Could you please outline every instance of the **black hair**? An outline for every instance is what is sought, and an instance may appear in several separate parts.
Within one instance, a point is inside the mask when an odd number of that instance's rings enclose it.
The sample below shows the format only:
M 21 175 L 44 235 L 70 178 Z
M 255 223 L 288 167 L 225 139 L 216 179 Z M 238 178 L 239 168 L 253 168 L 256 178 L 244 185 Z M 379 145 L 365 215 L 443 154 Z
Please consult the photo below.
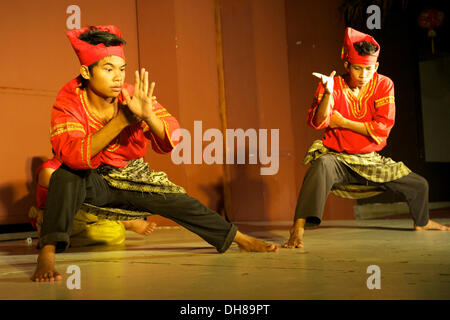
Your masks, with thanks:
M 378 47 L 374 44 L 367 41 L 361 41 L 353 44 L 353 46 L 360 56 L 372 55 L 373 54 L 378 51 Z
M 95 27 L 91 26 L 88 31 L 84 32 L 77 38 L 88 43 L 92 45 L 104 44 L 106 47 L 115 46 L 125 45 L 126 41 L 120 37 L 107 31 L 100 31 Z M 86 88 L 89 81 L 80 76 L 81 80 L 81 88 Z M 98 63 L 98 61 L 88 66 L 89 73 L 92 75 L 93 69 Z

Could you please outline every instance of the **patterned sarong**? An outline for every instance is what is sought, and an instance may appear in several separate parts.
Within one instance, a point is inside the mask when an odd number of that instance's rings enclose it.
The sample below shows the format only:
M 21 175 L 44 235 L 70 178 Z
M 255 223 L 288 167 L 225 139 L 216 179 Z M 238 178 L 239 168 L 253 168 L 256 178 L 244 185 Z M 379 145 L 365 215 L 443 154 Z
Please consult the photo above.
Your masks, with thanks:
M 185 189 L 171 182 L 168 178 L 167 174 L 163 172 L 159 172 L 149 169 L 148 163 L 142 158 L 131 161 L 125 167 L 120 168 L 109 166 L 100 166 L 97 171 L 106 181 L 111 187 L 119 189 L 147 193 L 157 193 L 161 194 L 170 193 L 186 193 Z M 103 219 L 114 220 L 123 220 L 144 219 L 152 214 L 148 212 L 133 211 L 124 209 L 105 207 L 98 207 L 90 204 L 84 203 L 81 208 L 84 211 Z
M 138 219 L 144 219 L 152 214 L 148 212 L 134 211 L 118 208 L 98 207 L 84 202 L 75 215 L 71 235 L 71 246 L 81 246 L 99 244 L 117 245 L 123 243 L 126 235 L 124 225 L 119 221 L 124 221 Z M 157 172 L 149 169 L 148 164 L 143 158 L 131 161 L 123 168 L 118 168 L 107 166 L 100 167 L 97 171 L 107 182 L 111 187 L 126 190 L 151 193 L 151 192 L 163 194 L 168 193 L 187 193 L 182 187 L 178 186 L 170 181 L 164 172 Z M 44 210 L 32 206 L 29 211 L 29 217 L 36 220 L 36 226 L 39 238 L 42 224 L 44 217 Z
M 303 163 L 305 165 L 317 159 L 326 154 L 332 154 L 340 161 L 356 173 L 369 181 L 376 183 L 383 183 L 399 179 L 409 174 L 412 171 L 404 165 L 403 162 L 395 162 L 390 158 L 384 157 L 375 152 L 359 154 L 351 154 L 335 152 L 325 147 L 321 140 L 315 140 L 305 155 Z M 386 190 L 382 185 L 354 185 L 335 185 L 331 191 L 335 195 L 345 198 L 356 199 L 371 197 L 380 194 Z

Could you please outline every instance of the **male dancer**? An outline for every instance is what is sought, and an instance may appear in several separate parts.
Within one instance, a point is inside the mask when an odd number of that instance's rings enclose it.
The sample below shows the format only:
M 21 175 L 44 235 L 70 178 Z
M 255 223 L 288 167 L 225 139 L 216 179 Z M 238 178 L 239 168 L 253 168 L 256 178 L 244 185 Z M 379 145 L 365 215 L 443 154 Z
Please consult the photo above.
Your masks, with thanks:
M 172 132 L 179 127 L 177 120 L 153 98 L 154 83 L 149 84 L 148 72 L 142 69 L 140 73 L 136 70 L 134 87 L 125 83 L 125 57 L 123 49 L 124 41 L 117 27 L 110 25 L 68 31 L 67 35 L 81 63 L 80 76 L 67 83 L 59 92 L 52 111 L 51 132 L 51 144 L 56 156 L 63 164 L 53 173 L 50 182 L 40 240 L 40 250 L 36 269 L 31 279 L 35 281 L 54 281 L 63 278 L 55 269 L 55 252 L 62 252 L 69 246 L 71 228 L 75 214 L 82 204 L 118 209 L 135 210 L 137 216 L 128 216 L 120 212 L 115 218 L 120 221 L 135 219 L 144 212 L 158 214 L 174 221 L 203 238 L 220 252 L 225 252 L 234 240 L 243 251 L 276 252 L 277 247 L 239 232 L 236 227 L 196 200 L 187 195 L 183 188 L 169 181 L 164 173 L 150 170 L 143 159 L 150 141 L 154 150 L 161 153 L 169 153 L 178 142 L 171 139 Z
M 347 73 L 342 76 L 335 76 L 335 70 L 328 76 L 317 73 L 312 74 L 321 79 L 312 105 L 308 113 L 307 123 L 316 130 L 325 129 L 324 138 L 314 142 L 307 153 L 303 164 L 312 163 L 305 176 L 299 196 L 289 240 L 283 247 L 288 248 L 303 248 L 304 225 L 318 226 L 321 222 L 326 199 L 330 191 L 339 196 L 355 199 L 375 195 L 387 189 L 400 193 L 407 200 L 414 223 L 414 230 L 450 230 L 450 228 L 439 224 L 429 219 L 428 204 L 428 183 L 424 178 L 412 172 L 401 162 L 395 162 L 391 159 L 380 156 L 377 152 L 385 147 L 395 119 L 394 84 L 390 78 L 377 73 L 380 47 L 373 37 L 347 27 L 341 56 Z

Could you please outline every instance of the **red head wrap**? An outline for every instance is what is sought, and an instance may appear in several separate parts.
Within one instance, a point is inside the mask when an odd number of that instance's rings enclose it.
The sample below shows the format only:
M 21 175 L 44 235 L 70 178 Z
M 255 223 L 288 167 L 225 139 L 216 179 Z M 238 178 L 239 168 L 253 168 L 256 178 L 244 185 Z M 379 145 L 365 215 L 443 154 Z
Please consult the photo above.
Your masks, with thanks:
M 120 31 L 115 25 L 101 25 L 103 26 L 89 27 L 67 31 L 66 33 L 80 61 L 81 65 L 85 65 L 88 66 L 107 56 L 117 56 L 121 57 L 125 60 L 125 57 L 123 49 L 123 45 L 117 46 L 111 46 L 107 47 L 103 44 L 92 45 L 78 38 L 83 33 L 88 31 L 92 29 L 100 31 L 106 31 L 113 34 L 117 35 L 119 37 L 123 37 Z
M 375 40 L 372 36 L 365 34 L 353 29 L 348 27 L 346 30 L 341 55 L 341 59 L 346 60 L 353 64 L 368 65 L 372 65 L 376 63 L 380 50 L 380 46 Z M 377 46 L 378 50 L 374 53 L 370 55 L 362 56 L 357 52 L 353 45 L 353 44 L 362 41 L 366 41 L 373 44 Z

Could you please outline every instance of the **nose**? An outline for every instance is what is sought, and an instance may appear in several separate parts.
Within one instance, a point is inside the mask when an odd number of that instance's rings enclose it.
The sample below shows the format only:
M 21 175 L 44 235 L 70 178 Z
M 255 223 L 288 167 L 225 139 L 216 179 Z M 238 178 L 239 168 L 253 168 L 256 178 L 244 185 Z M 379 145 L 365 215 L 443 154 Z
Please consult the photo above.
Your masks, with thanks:
M 369 72 L 368 70 L 364 69 L 363 69 L 361 74 L 362 76 L 362 78 L 366 78 L 368 76 Z
M 122 72 L 120 71 L 116 71 L 114 74 L 113 81 L 117 82 L 121 82 L 123 77 Z

